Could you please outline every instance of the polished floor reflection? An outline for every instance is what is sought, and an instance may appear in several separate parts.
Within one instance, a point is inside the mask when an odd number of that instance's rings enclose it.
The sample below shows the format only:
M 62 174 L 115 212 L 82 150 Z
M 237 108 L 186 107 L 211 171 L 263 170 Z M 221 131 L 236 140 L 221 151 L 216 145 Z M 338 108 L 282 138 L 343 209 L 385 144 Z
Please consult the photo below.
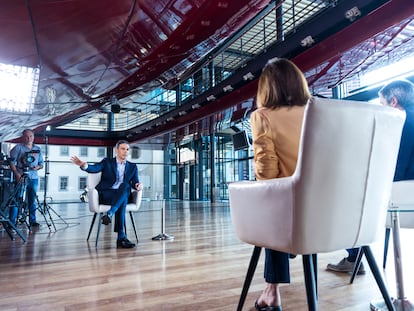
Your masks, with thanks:
M 138 228 L 139 243 L 136 249 L 117 249 L 115 243 L 116 236 L 109 227 L 103 227 L 98 247 L 95 247 L 96 230 L 92 234 L 90 241 L 85 242 L 92 216 L 86 204 L 53 204 L 51 215 L 57 230 L 50 230 L 40 214 L 41 228 L 30 234 L 22 227 L 22 231 L 29 236 L 25 244 L 17 236 L 13 242 L 0 228 L 0 310 L 162 310 L 235 311 L 253 246 L 241 242 L 234 236 L 227 202 L 213 204 L 197 202 L 165 202 L 165 233 L 175 237 L 171 241 L 155 241 L 151 239 L 161 233 L 161 201 L 145 201 L 135 217 Z M 349 275 L 337 274 L 325 271 L 326 263 L 339 261 L 345 255 L 345 251 L 319 255 L 319 310 L 369 310 L 369 301 L 381 297 L 371 273 L 357 277 L 353 284 L 349 286 Z M 306 301 L 300 255 L 291 261 L 292 285 L 282 287 L 283 311 L 306 310 Z M 408 277 L 414 275 L 414 252 L 411 248 L 414 230 L 406 229 L 401 231 L 406 293 L 412 300 L 414 296 L 414 281 Z M 253 304 L 262 289 L 263 255 L 246 301 L 244 310 L 254 310 Z M 395 283 L 391 247 L 385 275 L 391 294 L 395 295 Z M 382 258 L 382 240 L 373 249 L 381 265 Z M 132 241 L 134 236 L 131 223 L 127 220 L 128 236 Z

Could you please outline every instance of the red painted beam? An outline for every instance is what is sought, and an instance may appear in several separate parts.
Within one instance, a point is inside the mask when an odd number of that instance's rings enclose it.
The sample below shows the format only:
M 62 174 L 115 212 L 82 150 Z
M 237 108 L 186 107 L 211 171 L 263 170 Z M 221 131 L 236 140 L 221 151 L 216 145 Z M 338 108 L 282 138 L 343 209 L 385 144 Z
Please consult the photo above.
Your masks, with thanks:
M 299 68 L 305 72 L 326 61 L 341 54 L 362 42 L 371 38 L 387 28 L 399 23 L 403 20 L 414 16 L 414 5 L 412 0 L 391 0 L 365 17 L 354 21 L 347 27 L 321 42 L 305 51 L 292 59 Z

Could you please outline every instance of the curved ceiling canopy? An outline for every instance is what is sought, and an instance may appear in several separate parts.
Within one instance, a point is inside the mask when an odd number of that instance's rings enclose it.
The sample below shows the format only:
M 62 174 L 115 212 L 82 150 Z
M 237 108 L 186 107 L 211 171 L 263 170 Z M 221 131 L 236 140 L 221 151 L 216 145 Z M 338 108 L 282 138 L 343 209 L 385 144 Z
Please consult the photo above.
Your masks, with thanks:
M 120 98 L 129 94 L 149 90 L 178 76 L 230 35 L 236 31 L 267 5 L 269 1 L 247 0 L 180 0 L 172 1 L 154 0 L 150 1 L 112 0 L 31 1 L 19 0 L 7 0 L 0 3 L 0 63 L 20 65 L 40 68 L 40 79 L 35 111 L 32 115 L 22 115 L 16 118 L 4 114 L 0 115 L 0 123 L 8 127 L 7 132 L 1 132 L 0 140 L 4 141 L 20 135 L 23 123 L 25 127 L 34 127 L 43 123 L 74 119 L 80 115 L 96 108 L 108 101 L 112 94 Z

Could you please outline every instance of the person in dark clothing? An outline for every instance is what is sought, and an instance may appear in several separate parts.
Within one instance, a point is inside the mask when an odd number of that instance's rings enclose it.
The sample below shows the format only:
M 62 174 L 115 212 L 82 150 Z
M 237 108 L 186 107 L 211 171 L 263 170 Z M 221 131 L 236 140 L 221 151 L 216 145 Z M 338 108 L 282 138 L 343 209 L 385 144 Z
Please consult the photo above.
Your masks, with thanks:
M 378 93 L 381 105 L 390 106 L 405 111 L 406 117 L 402 132 L 397 161 L 394 177 L 394 181 L 410 180 L 414 179 L 414 84 L 407 80 L 401 79 L 403 80 L 395 80 L 387 84 L 380 89 Z M 338 264 L 327 264 L 327 270 L 338 272 L 352 272 L 358 254 L 359 248 L 347 249 L 348 257 L 343 258 Z M 358 274 L 364 274 L 365 270 L 361 262 L 361 265 Z

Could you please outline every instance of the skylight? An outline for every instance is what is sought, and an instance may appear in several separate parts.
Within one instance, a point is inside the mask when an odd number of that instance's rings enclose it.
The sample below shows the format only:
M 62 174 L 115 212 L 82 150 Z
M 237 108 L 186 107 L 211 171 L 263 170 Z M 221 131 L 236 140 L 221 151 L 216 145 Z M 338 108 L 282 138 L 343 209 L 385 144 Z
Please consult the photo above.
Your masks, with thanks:
M 32 113 L 38 87 L 39 79 L 39 68 L 34 68 L 0 63 L 0 111 L 30 114 Z

